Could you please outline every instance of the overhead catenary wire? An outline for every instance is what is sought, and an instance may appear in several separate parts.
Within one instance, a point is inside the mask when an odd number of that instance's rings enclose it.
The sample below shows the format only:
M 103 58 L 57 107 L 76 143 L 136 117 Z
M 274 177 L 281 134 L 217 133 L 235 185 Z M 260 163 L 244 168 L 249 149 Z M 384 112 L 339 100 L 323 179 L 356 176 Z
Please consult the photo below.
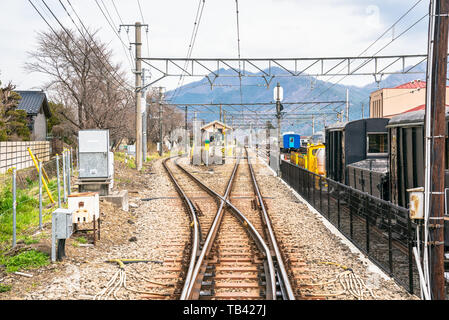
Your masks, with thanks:
M 359 57 L 365 53 L 386 34 L 391 30 L 402 20 L 423 0 L 419 0 L 410 8 L 399 18 L 388 28 L 371 44 L 367 48 L 361 52 L 358 56 Z M 374 54 L 371 56 L 374 56 L 382 51 L 392 43 L 402 36 L 411 29 L 424 19 L 429 14 L 426 14 L 410 26 L 404 31 L 395 37 Z M 349 75 L 345 75 L 339 80 L 323 90 L 316 98 L 320 97 L 326 92 L 335 86 Z M 292 110 L 290 111 L 296 111 L 299 107 Z M 332 79 L 337 76 L 333 76 L 328 80 Z M 361 66 L 365 65 L 370 61 L 366 62 Z M 309 96 L 313 90 L 306 95 Z M 346 65 L 344 68 L 340 70 L 340 71 L 347 67 Z M 352 63 L 350 61 L 349 65 Z
M 205 2 L 205 0 L 199 0 L 198 6 L 195 19 L 191 37 L 187 53 L 187 59 L 190 59 L 194 46 L 199 28 L 200 23 L 204 8 Z M 173 95 L 170 98 L 170 100 L 175 101 L 176 97 L 178 96 L 184 81 L 184 73 L 188 66 L 188 61 L 186 61 L 184 65 L 184 68 L 182 72 L 178 81 L 178 84 Z

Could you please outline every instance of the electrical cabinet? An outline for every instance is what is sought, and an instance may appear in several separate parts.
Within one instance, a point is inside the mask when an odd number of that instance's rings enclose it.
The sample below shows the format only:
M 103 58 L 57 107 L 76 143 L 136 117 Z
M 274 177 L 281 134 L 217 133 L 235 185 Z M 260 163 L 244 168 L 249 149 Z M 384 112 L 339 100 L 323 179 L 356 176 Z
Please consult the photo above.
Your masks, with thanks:
M 94 178 L 102 178 L 106 179 L 112 176 L 112 169 L 110 165 L 110 161 L 109 130 L 80 130 L 78 135 L 79 149 L 79 179 Z
M 73 210 L 58 208 L 53 212 L 52 217 L 52 228 L 54 235 L 55 239 L 65 239 L 70 238 L 73 232 L 72 219 Z

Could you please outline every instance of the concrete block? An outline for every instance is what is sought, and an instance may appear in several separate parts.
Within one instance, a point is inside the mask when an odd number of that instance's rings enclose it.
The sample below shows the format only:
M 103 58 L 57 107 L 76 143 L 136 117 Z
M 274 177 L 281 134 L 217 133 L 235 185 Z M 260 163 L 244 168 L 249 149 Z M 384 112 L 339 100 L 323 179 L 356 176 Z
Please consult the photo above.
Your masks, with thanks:
M 116 206 L 121 207 L 122 210 L 127 211 L 129 210 L 128 197 L 128 190 L 123 190 L 119 192 L 114 192 L 106 196 L 100 196 L 100 199 L 111 203 L 115 205 Z

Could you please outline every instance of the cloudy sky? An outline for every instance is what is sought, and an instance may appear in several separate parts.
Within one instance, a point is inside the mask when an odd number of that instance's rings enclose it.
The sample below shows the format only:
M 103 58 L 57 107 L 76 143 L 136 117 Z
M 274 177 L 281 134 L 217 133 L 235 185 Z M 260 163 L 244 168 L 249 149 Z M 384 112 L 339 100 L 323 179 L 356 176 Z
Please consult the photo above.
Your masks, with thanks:
M 417 3 L 416 7 L 374 46 L 365 54 L 372 54 L 422 17 L 428 12 L 429 0 L 315 0 L 238 0 L 239 14 L 241 56 L 251 58 L 275 58 L 347 56 L 357 56 L 373 42 L 408 10 Z M 27 51 L 35 49 L 37 32 L 50 29 L 28 0 L 1 0 L 3 4 L 0 13 L 0 80 L 4 83 L 11 81 L 20 89 L 40 88 L 47 81 L 41 74 L 27 74 L 22 67 L 27 60 Z M 149 48 L 146 39 L 145 29 L 143 35 L 143 56 L 158 57 L 186 57 L 197 11 L 199 0 L 140 0 L 144 22 L 149 24 Z M 205 0 L 204 8 L 192 54 L 195 58 L 237 58 L 237 44 L 236 0 Z M 100 31 L 101 39 L 113 49 L 116 61 L 121 61 L 128 72 L 132 84 L 131 64 L 126 55 L 126 50 L 98 7 L 108 11 L 117 32 L 120 19 L 127 25 L 142 20 L 137 0 L 69 0 L 85 24 Z M 426 54 L 428 19 L 425 18 L 379 54 Z M 59 0 L 44 0 L 65 27 L 76 29 L 64 10 Z M 41 0 L 31 0 L 53 27 L 58 29 L 58 24 Z M 348 77 L 343 83 L 362 85 L 373 80 Z M 172 89 L 178 84 L 178 79 L 168 79 L 157 84 Z M 126 31 L 122 30 L 120 34 L 122 41 L 129 45 Z M 129 35 L 132 43 L 134 35 L 131 29 Z M 69 7 L 67 0 L 60 0 L 64 5 Z M 186 79 L 185 83 L 196 79 Z

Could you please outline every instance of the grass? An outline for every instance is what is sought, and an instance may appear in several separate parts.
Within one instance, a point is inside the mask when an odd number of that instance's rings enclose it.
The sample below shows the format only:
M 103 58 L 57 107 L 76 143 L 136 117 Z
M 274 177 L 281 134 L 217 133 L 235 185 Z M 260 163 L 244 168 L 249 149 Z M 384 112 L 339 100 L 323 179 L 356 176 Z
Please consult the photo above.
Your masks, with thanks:
M 17 240 L 22 240 L 27 244 L 33 243 L 34 240 L 26 233 L 32 228 L 39 226 L 39 184 L 37 180 L 31 181 L 27 181 L 27 189 L 17 189 L 16 196 L 16 230 Z M 11 245 L 12 241 L 13 228 L 12 191 L 12 184 L 11 179 L 7 179 L 2 187 L 0 187 L 0 248 L 4 248 Z M 50 212 L 54 210 L 53 206 L 46 208 L 50 203 L 49 197 L 43 187 L 43 224 L 51 220 Z M 56 204 L 57 204 L 57 183 L 56 178 L 52 178 L 47 185 Z
M 0 283 L 0 293 L 5 292 L 9 292 L 11 289 L 11 285 L 5 285 Z
M 74 240 L 72 244 L 74 247 L 78 247 L 80 243 L 81 244 L 85 244 L 89 242 L 88 241 L 87 238 L 86 238 L 82 236 L 73 238 Z
M 33 269 L 48 265 L 50 262 L 48 255 L 44 253 L 34 250 L 30 250 L 18 254 L 14 256 L 10 257 L 0 257 L 0 263 L 6 266 L 6 272 L 15 272 L 21 270 Z

